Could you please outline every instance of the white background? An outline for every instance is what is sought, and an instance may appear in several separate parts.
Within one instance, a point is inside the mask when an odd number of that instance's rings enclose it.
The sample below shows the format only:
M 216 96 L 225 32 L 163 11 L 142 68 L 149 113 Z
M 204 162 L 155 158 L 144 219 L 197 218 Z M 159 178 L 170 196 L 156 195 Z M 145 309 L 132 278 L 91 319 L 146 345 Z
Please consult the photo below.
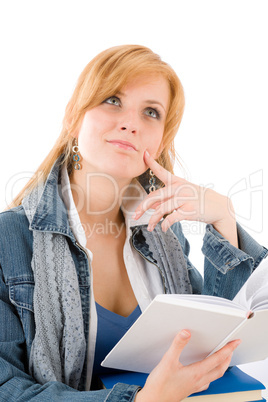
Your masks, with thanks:
M 184 164 L 184 171 L 177 167 L 176 172 L 196 183 L 209 186 L 226 195 L 230 195 L 235 207 L 238 219 L 254 238 L 267 247 L 268 243 L 268 149 L 267 145 L 268 123 L 267 115 L 268 105 L 268 22 L 267 0 L 167 0 L 163 1 L 139 0 L 131 1 L 123 0 L 94 2 L 89 0 L 1 0 L 0 7 L 1 60 L 0 67 L 1 144 L 0 209 L 4 209 L 52 147 L 60 131 L 65 108 L 79 74 L 92 57 L 108 47 L 125 43 L 140 44 L 150 47 L 174 68 L 183 83 L 186 97 L 186 106 L 184 118 L 176 140 L 176 148 Z M 183 226 L 192 244 L 192 261 L 202 271 L 202 257 L 199 250 L 205 226 L 195 224 Z
M 267 147 L 265 143 L 268 132 L 267 112 L 268 108 L 268 23 L 267 1 L 228 0 L 142 1 L 108 0 L 96 2 L 79 0 L 46 0 L 14 0 L 0 2 L 1 61 L 0 65 L 1 145 L 0 210 L 6 206 L 51 149 L 60 131 L 65 108 L 80 73 L 89 60 L 102 50 L 115 45 L 129 43 L 149 46 L 174 68 L 183 83 L 186 97 L 185 114 L 176 141 L 176 148 L 184 164 L 184 171 L 177 167 L 176 172 L 196 183 L 212 187 L 223 194 L 230 195 L 235 207 L 239 221 L 262 244 L 268 246 L 268 181 Z M 204 231 L 204 225 L 182 223 L 192 245 L 191 259 L 202 271 L 202 257 L 199 251 Z

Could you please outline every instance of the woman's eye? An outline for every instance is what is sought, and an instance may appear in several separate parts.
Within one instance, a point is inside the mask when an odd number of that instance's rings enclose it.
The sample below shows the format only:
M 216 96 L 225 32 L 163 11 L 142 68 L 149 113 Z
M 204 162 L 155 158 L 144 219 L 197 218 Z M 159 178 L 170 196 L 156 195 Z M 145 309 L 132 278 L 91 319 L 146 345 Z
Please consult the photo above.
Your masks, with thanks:
M 160 114 L 156 109 L 152 108 L 147 108 L 145 112 L 148 116 L 154 118 L 158 119 L 160 118 Z
M 120 104 L 120 99 L 118 97 L 114 96 L 107 98 L 104 102 L 109 104 L 119 106 Z

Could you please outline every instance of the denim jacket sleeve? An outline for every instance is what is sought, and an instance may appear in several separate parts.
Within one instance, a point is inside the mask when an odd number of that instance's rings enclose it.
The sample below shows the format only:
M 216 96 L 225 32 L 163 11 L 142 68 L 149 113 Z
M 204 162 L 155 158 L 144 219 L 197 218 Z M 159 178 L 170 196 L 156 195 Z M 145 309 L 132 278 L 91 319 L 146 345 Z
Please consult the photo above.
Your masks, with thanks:
M 203 243 L 202 251 L 205 257 L 204 264 L 204 279 L 198 270 L 194 267 L 189 259 L 190 247 L 189 243 L 183 234 L 181 225 L 178 223 L 172 226 L 173 231 L 179 239 L 187 263 L 189 278 L 191 282 L 194 293 L 200 294 L 200 293 L 222 297 L 229 299 L 233 299 L 234 297 L 264 257 L 268 256 L 268 250 L 257 242 L 237 223 L 237 227 L 239 242 L 239 249 L 233 246 L 216 231 L 212 225 L 207 225 Z
M 216 231 L 212 225 L 207 225 L 207 228 L 202 249 L 205 258 L 204 271 L 204 286 L 203 293 L 231 299 L 235 296 L 240 289 L 252 273 L 258 266 L 262 260 L 268 255 L 268 250 L 257 242 L 237 223 L 237 229 L 239 244 L 239 249 L 233 246 Z

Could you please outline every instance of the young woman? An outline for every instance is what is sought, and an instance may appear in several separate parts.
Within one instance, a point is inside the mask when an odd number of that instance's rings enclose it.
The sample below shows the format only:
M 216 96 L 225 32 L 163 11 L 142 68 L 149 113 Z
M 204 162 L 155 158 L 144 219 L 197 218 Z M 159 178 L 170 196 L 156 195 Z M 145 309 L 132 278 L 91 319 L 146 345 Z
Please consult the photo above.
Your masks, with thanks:
M 178 334 L 167 353 L 149 376 L 143 389 L 125 384 L 118 384 L 111 390 L 98 390 L 97 377 L 103 371 L 111 371 L 100 366 L 101 361 L 158 293 L 203 293 L 232 298 L 266 255 L 267 250 L 255 242 L 236 222 L 230 200 L 215 192 L 189 183 L 173 174 L 174 150 L 174 138 L 183 115 L 184 97 L 181 84 L 173 69 L 149 49 L 141 46 L 130 45 L 111 48 L 98 55 L 86 66 L 79 79 L 73 95 L 67 106 L 61 134 L 54 147 L 28 184 L 14 201 L 12 208 L 1 214 L 0 253 L 1 276 L 0 383 L 0 395 L 3 400 L 126 401 L 180 401 L 191 393 L 206 389 L 211 382 L 223 374 L 239 341 L 232 342 L 204 361 L 184 367 L 179 362 L 180 353 L 191 337 L 187 329 Z M 182 232 L 180 223 L 182 219 L 202 221 L 208 223 L 203 248 L 205 257 L 204 280 L 188 259 L 189 245 Z

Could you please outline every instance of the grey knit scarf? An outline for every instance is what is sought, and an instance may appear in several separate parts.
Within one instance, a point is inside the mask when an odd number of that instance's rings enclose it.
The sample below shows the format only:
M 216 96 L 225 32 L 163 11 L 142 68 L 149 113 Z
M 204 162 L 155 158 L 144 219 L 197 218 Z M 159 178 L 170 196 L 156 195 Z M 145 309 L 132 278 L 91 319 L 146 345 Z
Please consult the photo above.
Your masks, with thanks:
M 34 309 L 36 330 L 35 337 L 32 344 L 29 365 L 30 373 L 39 383 L 43 384 L 49 381 L 59 381 L 77 389 L 80 379 L 85 357 L 86 350 L 80 294 L 76 270 L 66 239 L 63 235 L 35 230 L 33 230 L 33 245 L 32 268 L 35 280 L 34 301 Z M 39 199 L 40 187 L 35 190 L 22 202 L 27 218 L 31 224 Z
M 175 234 L 170 229 L 164 234 L 161 228 L 161 224 L 159 222 L 152 233 L 147 230 L 147 225 L 134 228 L 133 241 L 133 245 L 143 251 L 143 253 L 149 261 L 156 265 L 159 269 L 163 280 L 164 288 L 166 293 L 188 294 L 192 294 L 192 288 L 188 273 L 187 265 L 185 259 L 181 246 Z
M 62 234 L 33 230 L 33 245 L 32 268 L 35 280 L 34 305 L 36 332 L 31 349 L 29 368 L 30 372 L 39 383 L 43 384 L 49 381 L 59 381 L 77 389 L 79 384 L 86 353 L 86 343 L 84 334 L 82 310 L 76 269 L 65 237 Z M 137 242 L 148 260 L 157 265 L 162 273 L 166 293 L 193 293 L 189 279 L 187 268 L 183 253 L 176 236 L 171 231 L 164 235 L 158 224 L 153 234 L 142 227 L 138 228 L 133 240 L 133 245 Z M 42 190 L 39 186 L 27 197 L 23 201 L 23 206 L 27 217 L 31 225 Z

